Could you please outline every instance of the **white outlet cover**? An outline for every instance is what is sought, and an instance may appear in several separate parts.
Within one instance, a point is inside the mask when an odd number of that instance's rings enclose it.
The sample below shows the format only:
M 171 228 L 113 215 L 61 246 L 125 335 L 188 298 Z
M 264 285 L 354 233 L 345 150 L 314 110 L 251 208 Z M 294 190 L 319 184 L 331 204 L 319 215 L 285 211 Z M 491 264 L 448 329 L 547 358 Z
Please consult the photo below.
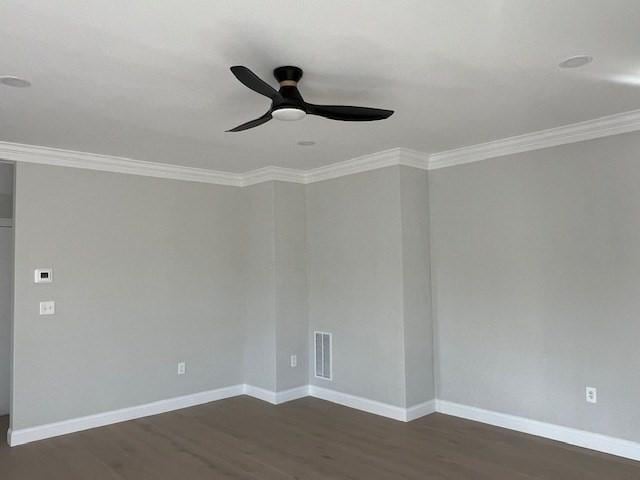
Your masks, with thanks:
M 293 368 L 297 367 L 297 354 L 296 356 L 295 354 L 290 356 L 290 366 Z
M 178 367 L 177 371 L 178 375 L 184 375 L 186 372 L 186 363 L 184 362 L 180 362 L 179 364 L 178 362 Z
M 39 303 L 39 311 L 40 315 L 54 315 L 55 313 L 55 302 L 53 301 L 44 301 Z

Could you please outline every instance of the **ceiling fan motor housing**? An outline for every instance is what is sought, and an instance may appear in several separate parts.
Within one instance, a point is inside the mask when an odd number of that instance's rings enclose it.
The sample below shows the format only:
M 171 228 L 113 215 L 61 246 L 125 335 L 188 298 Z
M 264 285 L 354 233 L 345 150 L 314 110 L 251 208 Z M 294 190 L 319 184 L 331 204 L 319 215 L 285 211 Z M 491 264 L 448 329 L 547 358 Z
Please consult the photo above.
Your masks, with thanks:
M 280 84 L 283 82 L 292 82 L 297 83 L 301 79 L 303 75 L 303 71 L 301 68 L 294 66 L 282 66 L 274 69 L 273 73 L 275 77 Z
M 305 116 L 306 110 L 304 101 L 297 88 L 298 81 L 302 78 L 303 72 L 299 67 L 291 66 L 282 66 L 275 69 L 273 73 L 280 85 L 279 93 L 282 97 L 273 99 L 272 108 L 272 113 L 275 118 L 281 120 L 298 120 Z

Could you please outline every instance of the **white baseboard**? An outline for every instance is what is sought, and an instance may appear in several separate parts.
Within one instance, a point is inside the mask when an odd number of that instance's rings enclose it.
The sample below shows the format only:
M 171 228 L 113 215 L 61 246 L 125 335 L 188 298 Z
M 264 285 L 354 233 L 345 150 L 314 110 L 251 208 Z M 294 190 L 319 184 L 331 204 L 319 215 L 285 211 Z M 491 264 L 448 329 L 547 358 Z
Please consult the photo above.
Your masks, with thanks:
M 397 420 L 407 422 L 435 412 L 435 400 L 425 402 L 407 409 L 376 401 L 312 385 L 307 385 L 279 392 L 275 392 L 265 389 L 249 385 L 244 385 L 244 394 L 248 395 L 275 405 L 283 403 L 308 396 L 317 398 L 359 410 Z
M 467 419 L 558 441 L 585 448 L 635 460 L 640 460 L 640 443 L 630 441 L 608 436 L 520 417 L 491 411 L 441 400 L 436 400 L 436 412 Z
M 436 412 L 436 400 L 431 400 L 406 409 L 406 412 L 404 421 L 409 422 L 414 420 L 431 414 Z
M 359 410 L 397 420 L 407 422 L 437 412 L 538 436 L 597 451 L 640 461 L 640 443 L 515 416 L 441 400 L 432 400 L 408 408 L 404 408 L 312 385 L 307 385 L 279 392 L 275 392 L 245 384 L 236 385 L 117 410 L 18 430 L 8 430 L 7 437 L 9 445 L 16 446 L 34 441 L 167 412 L 245 394 L 276 405 L 300 398 L 310 396 Z
M 309 385 L 303 385 L 305 386 L 298 387 L 283 391 L 276 392 L 276 404 L 280 404 L 284 403 L 309 396 Z
M 244 385 L 232 386 L 154 402 L 127 408 L 91 415 L 33 427 L 8 431 L 8 440 L 9 446 L 15 446 L 39 440 L 121 422 L 158 414 L 211 402 L 240 395 L 244 392 Z
M 135 419 L 190 407 L 245 394 L 273 404 L 278 404 L 308 396 L 308 385 L 280 392 L 274 392 L 250 385 L 240 384 L 232 386 L 173 398 L 107 412 L 57 422 L 38 426 L 15 430 L 7 430 L 7 441 L 10 446 L 16 446 L 35 441 Z
M 305 397 L 309 395 L 309 386 L 305 385 L 287 390 L 276 392 L 246 384 L 243 387 L 243 393 L 247 395 L 275 405 L 281 404 L 286 402 Z
M 359 410 L 397 420 L 404 421 L 406 417 L 406 412 L 404 408 L 352 395 L 320 387 L 311 385 L 309 387 L 309 395 L 313 397 Z
M 243 394 L 247 395 L 260 400 L 273 404 L 277 404 L 276 392 L 246 384 L 243 387 Z

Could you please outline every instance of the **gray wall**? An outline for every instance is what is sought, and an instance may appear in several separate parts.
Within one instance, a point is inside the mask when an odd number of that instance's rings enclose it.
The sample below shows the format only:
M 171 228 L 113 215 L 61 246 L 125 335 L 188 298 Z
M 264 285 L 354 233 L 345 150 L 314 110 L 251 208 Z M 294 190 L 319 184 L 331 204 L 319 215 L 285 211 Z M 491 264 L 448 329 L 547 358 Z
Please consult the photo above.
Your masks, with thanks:
M 0 218 L 11 218 L 13 213 L 12 200 L 13 174 L 13 165 L 5 163 L 0 163 Z
M 319 330 L 333 333 L 333 381 L 316 379 L 310 371 L 310 383 L 343 392 L 399 406 L 405 406 L 404 354 L 401 225 L 399 179 L 399 167 L 386 168 L 307 185 L 307 228 L 310 331 Z
M 280 391 L 308 384 L 307 366 L 308 348 L 307 293 L 305 229 L 305 196 L 304 185 L 291 184 L 279 182 L 269 182 L 245 188 L 244 193 L 248 206 L 247 214 L 244 219 L 246 231 L 246 307 L 245 380 L 250 385 L 274 391 Z M 297 355 L 297 368 L 290 367 L 290 357 L 293 353 Z
M 221 387 L 243 382 L 244 309 L 243 244 L 241 223 L 245 206 L 242 189 L 85 170 L 18 163 L 16 173 L 15 328 L 12 427 L 17 429 Z M 33 268 L 54 267 L 54 284 L 34 285 Z M 56 316 L 38 316 L 38 301 L 56 300 Z M 187 375 L 176 376 L 177 362 L 187 361 Z
M 439 398 L 455 402 L 633 440 L 640 441 L 640 347 L 640 169 L 639 165 L 640 134 L 634 133 L 527 153 L 430 172 L 431 218 L 439 357 Z M 598 387 L 598 405 L 585 403 L 586 385 Z
M 13 267 L 13 231 L 11 227 L 0 225 L 0 416 L 9 413 L 10 393 L 11 346 L 12 277 Z M 12 218 L 12 203 L 13 165 L 0 163 L 0 219 Z
M 403 305 L 406 396 L 406 406 L 409 407 L 435 399 L 433 337 L 433 324 L 431 308 L 430 267 L 429 211 L 427 171 L 406 167 L 400 167 L 400 190 L 402 230 Z
M 245 265 L 245 280 L 246 322 L 244 354 L 245 383 L 272 391 L 276 390 L 276 326 L 275 297 L 275 231 L 274 208 L 274 182 L 268 182 L 249 187 L 242 191 L 248 205 L 247 213 L 244 219 L 246 232 Z
M 276 390 L 280 391 L 308 384 L 308 305 L 306 247 L 306 218 L 305 185 L 274 182 L 275 250 L 275 286 L 276 348 L 276 371 L 277 375 Z M 290 367 L 290 357 L 293 353 L 297 356 L 297 368 Z
M 11 326 L 12 292 L 13 252 L 12 248 L 13 242 L 13 233 L 12 228 L 0 226 L 0 416 L 9 413 L 10 397 L 11 345 Z

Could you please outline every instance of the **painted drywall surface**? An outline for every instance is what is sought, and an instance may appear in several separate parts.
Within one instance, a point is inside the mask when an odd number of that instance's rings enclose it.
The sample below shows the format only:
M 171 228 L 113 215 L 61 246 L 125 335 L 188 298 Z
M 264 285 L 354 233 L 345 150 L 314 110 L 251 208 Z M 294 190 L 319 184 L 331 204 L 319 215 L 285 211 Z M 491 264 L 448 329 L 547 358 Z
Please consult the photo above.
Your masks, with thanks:
M 638 161 L 640 134 L 633 133 L 434 171 L 429 173 L 435 290 L 437 311 L 439 359 L 439 398 L 455 402 L 640 442 L 640 347 L 640 319 L 640 165 Z M 585 402 L 585 386 L 598 387 L 598 403 L 594 405 Z
M 243 382 L 242 352 L 244 299 L 242 292 L 244 279 L 239 268 L 242 254 L 238 212 L 243 208 L 241 189 L 76 169 L 18 163 L 16 174 L 16 235 L 14 379 L 12 405 L 12 428 L 18 429 L 235 384 Z M 54 284 L 34 285 L 33 268 L 53 267 Z M 55 316 L 38 316 L 38 301 L 56 300 Z M 177 376 L 177 362 L 187 361 L 187 375 Z
M 310 376 L 310 383 L 342 392 L 398 406 L 405 406 L 404 354 L 401 227 L 399 167 L 390 167 L 307 185 L 307 241 L 309 292 L 309 329 L 331 332 L 333 336 L 333 381 L 328 381 Z
M 13 211 L 12 202 L 12 196 L 9 194 L 4 194 L 0 193 L 0 219 L 12 218 L 12 209 Z
M 406 406 L 410 407 L 431 400 L 435 399 L 433 339 L 433 326 L 430 296 L 429 221 L 428 188 L 427 172 L 409 167 L 400 167 L 400 201 L 402 228 L 403 307 L 406 396 Z
M 305 207 L 305 185 L 275 182 L 274 187 L 275 239 L 275 286 L 276 350 L 277 392 L 308 384 L 308 294 L 307 289 Z M 292 369 L 289 357 L 294 353 L 297 357 L 297 366 Z
M 305 186 L 280 182 L 269 182 L 244 189 L 247 205 L 247 213 L 244 218 L 246 231 L 245 269 L 246 273 L 246 306 L 245 380 L 248 384 L 273 391 L 280 391 L 308 384 L 307 358 L 308 346 L 307 294 L 305 228 Z M 290 354 L 297 354 L 299 364 L 294 369 L 290 365 Z
M 0 194 L 12 194 L 13 190 L 13 164 L 0 162 Z
M 11 218 L 13 213 L 12 201 L 13 185 L 13 165 L 5 163 L 0 163 L 0 218 Z
M 0 225 L 0 416 L 9 413 L 10 395 L 11 334 L 13 255 L 13 231 L 11 227 Z M 12 218 L 13 165 L 0 163 L 0 219 Z
M 247 203 L 247 212 L 243 219 L 246 228 L 245 267 L 246 335 L 244 350 L 245 383 L 272 391 L 276 390 L 276 326 L 275 297 L 275 230 L 274 207 L 274 182 L 268 182 L 243 189 L 243 194 Z
M 11 354 L 11 318 L 12 300 L 13 244 L 13 233 L 12 228 L 0 226 L 0 416 L 9 413 L 10 397 L 10 376 Z

